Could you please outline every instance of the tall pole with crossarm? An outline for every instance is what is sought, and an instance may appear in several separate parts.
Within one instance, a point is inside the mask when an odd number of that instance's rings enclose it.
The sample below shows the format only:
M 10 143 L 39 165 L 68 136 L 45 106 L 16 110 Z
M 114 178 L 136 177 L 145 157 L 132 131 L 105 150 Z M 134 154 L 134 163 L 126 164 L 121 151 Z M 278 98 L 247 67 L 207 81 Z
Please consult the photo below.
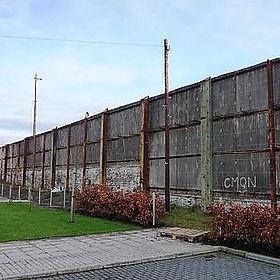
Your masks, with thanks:
M 34 98 L 33 117 L 33 124 L 32 128 L 33 142 L 34 143 L 33 148 L 33 157 L 32 176 L 32 189 L 34 189 L 35 185 L 35 170 L 36 152 L 36 134 L 37 116 L 37 83 L 40 79 L 41 80 L 43 79 L 39 77 L 38 76 L 36 72 L 33 78 L 34 78 Z M 28 197 L 30 209 L 31 209 L 32 199 L 31 188 L 29 185 L 28 193 Z

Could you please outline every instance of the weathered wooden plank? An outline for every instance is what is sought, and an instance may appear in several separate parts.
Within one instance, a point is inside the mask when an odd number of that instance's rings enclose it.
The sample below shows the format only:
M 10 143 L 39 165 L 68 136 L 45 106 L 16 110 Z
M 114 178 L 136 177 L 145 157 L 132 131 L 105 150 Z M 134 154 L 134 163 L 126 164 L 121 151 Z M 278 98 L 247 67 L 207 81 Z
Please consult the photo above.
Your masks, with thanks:
M 237 113 L 259 111 L 267 109 L 268 104 L 267 89 L 267 85 L 266 68 L 264 65 L 263 67 L 251 70 L 251 71 L 243 73 L 236 75 L 236 105 Z
M 200 190 L 200 179 L 201 165 L 200 156 L 189 156 L 191 157 L 174 158 L 170 158 L 170 186 L 172 190 L 178 189 L 183 190 Z M 150 188 L 164 188 L 164 172 L 161 170 L 164 170 L 164 158 L 160 159 L 154 159 L 150 160 Z
M 263 152 L 261 153 L 228 154 L 214 155 L 213 158 L 213 189 L 219 191 L 235 192 L 242 193 L 246 192 L 255 193 L 259 192 L 264 193 L 269 193 L 269 152 Z
M 68 126 L 61 128 L 57 130 L 57 147 L 58 149 L 62 148 L 66 148 L 67 147 L 68 139 Z
M 257 151 L 261 151 L 268 148 L 268 137 L 267 139 L 268 131 L 267 125 L 268 121 L 268 116 L 267 112 L 262 112 L 251 115 L 247 115 L 240 117 L 236 117 L 227 119 L 223 119 L 213 122 L 213 152 L 218 153 L 218 152 Z
M 72 125 L 71 132 L 71 146 L 73 146 L 82 145 L 84 140 L 84 126 L 83 122 L 79 122 Z
M 184 126 L 200 121 L 200 92 L 199 85 L 190 89 L 180 91 L 173 94 L 171 92 L 170 97 L 170 128 Z
M 213 110 L 213 118 L 218 117 L 228 116 L 235 115 L 237 112 L 236 103 L 237 105 L 236 96 L 236 76 L 234 75 L 235 76 L 231 76 L 220 79 L 217 80 L 212 82 Z
M 88 143 L 96 142 L 100 141 L 100 137 L 101 137 L 100 133 L 101 129 L 101 117 L 99 114 L 98 117 L 93 118 L 89 118 L 88 121 Z
M 108 141 L 107 145 L 108 149 L 107 160 L 110 161 L 130 161 L 128 160 L 135 161 L 139 161 L 140 159 L 139 149 L 140 143 L 140 137 L 138 136 L 133 136 L 135 137 L 121 138 L 117 139 Z
M 280 78 L 279 80 L 280 74 L 280 61 L 275 61 L 277 62 L 273 62 L 272 68 L 273 74 L 273 82 L 274 100 L 274 104 L 276 108 L 279 108 L 280 106 Z
M 201 139 L 200 130 L 200 125 L 196 125 L 192 126 L 183 128 L 179 128 L 170 130 L 170 156 L 183 156 L 199 154 L 201 150 L 201 142 L 200 137 Z M 159 155 L 155 152 L 158 152 L 157 146 L 159 141 L 155 142 L 157 143 L 153 143 L 153 156 L 154 154 Z M 154 140 L 153 136 L 151 138 Z M 160 135 L 159 133 L 156 134 Z
M 125 110 L 121 111 L 112 112 L 108 111 L 109 116 L 108 121 L 108 139 L 115 139 L 121 137 L 125 137 L 133 135 L 140 135 L 141 125 L 141 108 L 140 103 L 139 105 L 130 107 L 131 108 L 125 108 Z

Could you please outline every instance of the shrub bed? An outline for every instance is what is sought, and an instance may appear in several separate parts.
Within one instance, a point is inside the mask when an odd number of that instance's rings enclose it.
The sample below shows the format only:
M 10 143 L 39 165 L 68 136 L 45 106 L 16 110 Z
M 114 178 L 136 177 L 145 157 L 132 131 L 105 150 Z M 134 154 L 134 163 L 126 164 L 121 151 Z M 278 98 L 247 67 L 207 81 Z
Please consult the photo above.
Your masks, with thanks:
M 82 192 L 77 195 L 76 202 L 76 211 L 81 214 L 114 220 L 118 220 L 136 224 L 147 227 L 152 224 L 152 216 L 153 218 L 152 207 L 151 194 L 138 191 L 134 192 L 113 191 L 113 190 L 106 186 L 98 185 L 93 185 L 93 186 L 84 188 Z M 164 214 L 163 200 L 158 196 L 156 196 L 156 222 Z
M 209 213 L 212 214 L 212 219 L 207 223 L 211 226 L 211 231 L 209 235 L 209 240 L 221 244 L 229 245 L 237 247 L 265 248 L 269 250 L 272 250 L 279 247 L 280 241 L 280 223 L 276 214 L 272 208 L 261 204 L 255 203 L 247 207 L 240 204 L 229 202 L 215 202 L 210 205 L 209 209 Z

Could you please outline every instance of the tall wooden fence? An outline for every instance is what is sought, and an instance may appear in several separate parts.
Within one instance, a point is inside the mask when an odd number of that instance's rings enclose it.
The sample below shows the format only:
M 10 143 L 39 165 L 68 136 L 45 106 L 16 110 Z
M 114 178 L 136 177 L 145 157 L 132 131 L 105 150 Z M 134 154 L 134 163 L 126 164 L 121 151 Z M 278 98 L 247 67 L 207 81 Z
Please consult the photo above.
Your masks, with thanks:
M 187 198 L 200 200 L 207 205 L 213 198 L 248 199 L 264 199 L 276 205 L 279 189 L 279 155 L 280 135 L 279 131 L 280 121 L 280 58 L 213 78 L 208 78 L 201 82 L 174 90 L 170 94 L 170 180 L 171 196 L 175 199 Z M 165 125 L 164 94 L 149 98 L 92 116 L 32 137 L 28 137 L 19 142 L 8 144 L 0 148 L 1 179 L 14 184 L 24 186 L 33 184 L 42 188 L 52 188 L 56 187 L 69 188 L 74 184 L 74 177 L 78 178 L 75 185 L 81 186 L 92 183 L 102 183 L 117 189 L 131 189 L 139 187 L 143 190 L 153 190 L 164 192 L 165 141 L 164 136 Z

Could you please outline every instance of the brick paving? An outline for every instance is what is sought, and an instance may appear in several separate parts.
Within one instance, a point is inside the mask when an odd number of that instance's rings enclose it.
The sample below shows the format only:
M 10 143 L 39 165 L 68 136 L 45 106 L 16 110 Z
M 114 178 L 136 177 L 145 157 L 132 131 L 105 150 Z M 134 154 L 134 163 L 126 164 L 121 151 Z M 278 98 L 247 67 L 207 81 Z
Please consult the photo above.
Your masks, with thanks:
M 195 280 L 221 280 L 225 279 L 244 280 L 248 279 L 261 280 L 280 280 L 280 266 L 251 260 L 245 258 L 223 253 L 209 253 L 204 255 L 193 256 L 174 258 L 161 261 L 148 262 L 139 264 L 108 268 L 73 274 L 42 278 L 39 280 L 97 280 L 104 279 L 127 280 L 131 279 L 140 280 L 179 280 L 184 279 Z

